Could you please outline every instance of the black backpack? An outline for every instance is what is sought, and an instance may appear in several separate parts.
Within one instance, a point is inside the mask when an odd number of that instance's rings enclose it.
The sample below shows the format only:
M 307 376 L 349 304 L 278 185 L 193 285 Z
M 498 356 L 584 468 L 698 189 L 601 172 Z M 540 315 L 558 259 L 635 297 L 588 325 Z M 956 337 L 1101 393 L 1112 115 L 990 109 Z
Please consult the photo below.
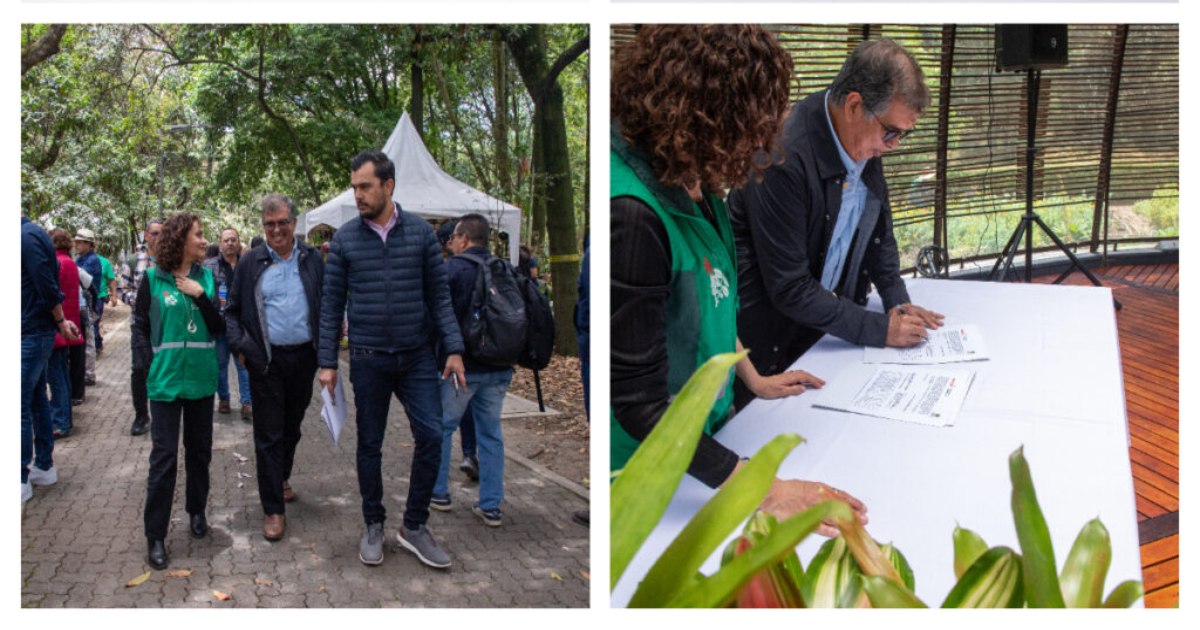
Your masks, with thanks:
M 529 326 L 525 293 L 508 261 L 489 255 L 485 260 L 473 255 L 459 254 L 461 258 L 475 263 L 479 270 L 472 293 L 470 310 L 467 321 L 461 323 L 464 345 L 472 359 L 484 364 L 500 366 L 510 366 L 522 359 L 528 335 Z
M 521 366 L 535 371 L 545 369 L 550 362 L 555 340 L 555 324 L 552 310 L 549 302 L 538 286 L 538 282 L 530 277 L 515 274 L 522 291 L 528 320 L 528 336 L 523 353 L 517 363 Z

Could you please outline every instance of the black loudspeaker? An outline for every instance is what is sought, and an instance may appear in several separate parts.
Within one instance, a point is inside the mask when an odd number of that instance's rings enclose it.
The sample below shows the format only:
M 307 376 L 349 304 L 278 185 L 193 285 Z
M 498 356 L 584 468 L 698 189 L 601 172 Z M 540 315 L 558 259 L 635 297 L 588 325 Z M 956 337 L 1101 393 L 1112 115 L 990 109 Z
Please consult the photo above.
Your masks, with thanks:
M 1068 66 L 1068 25 L 1025 24 L 1027 25 L 995 25 L 996 71 L 1020 71 L 1034 69 L 1059 68 Z

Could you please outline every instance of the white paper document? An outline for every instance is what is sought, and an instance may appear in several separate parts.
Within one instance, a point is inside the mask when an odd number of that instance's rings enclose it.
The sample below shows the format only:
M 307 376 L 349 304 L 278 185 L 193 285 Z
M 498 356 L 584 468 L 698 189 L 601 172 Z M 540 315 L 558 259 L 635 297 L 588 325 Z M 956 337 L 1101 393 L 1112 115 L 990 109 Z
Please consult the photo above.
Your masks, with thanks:
M 916 346 L 908 348 L 865 348 L 864 363 L 885 363 L 915 365 L 948 363 L 989 359 L 987 350 L 978 327 L 974 325 L 946 325 L 939 329 L 929 330 L 927 339 Z
M 813 406 L 823 408 L 933 426 L 948 426 L 953 425 L 975 376 L 974 371 L 967 369 L 950 369 L 938 367 L 888 365 L 875 368 L 864 381 L 859 370 L 848 370 L 838 379 L 843 381 L 839 387 L 831 387 Z
M 335 385 L 334 396 L 332 401 L 328 388 L 318 385 L 322 393 L 323 405 L 321 415 L 329 431 L 335 446 L 337 446 L 342 429 L 345 425 L 348 408 L 339 372 Z

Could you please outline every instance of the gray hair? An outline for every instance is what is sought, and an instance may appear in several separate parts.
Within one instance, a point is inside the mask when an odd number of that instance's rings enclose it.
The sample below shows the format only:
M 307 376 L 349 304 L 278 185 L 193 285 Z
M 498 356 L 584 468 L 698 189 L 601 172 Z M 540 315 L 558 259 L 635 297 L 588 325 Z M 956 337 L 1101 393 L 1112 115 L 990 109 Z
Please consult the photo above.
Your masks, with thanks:
M 830 100 L 835 105 L 842 105 L 850 92 L 858 92 L 862 97 L 866 110 L 873 115 L 883 114 L 894 99 L 899 98 L 910 108 L 919 113 L 930 104 L 930 94 L 923 73 L 915 59 L 906 49 L 889 38 L 863 41 L 847 59 L 830 87 Z
M 267 213 L 277 211 L 281 209 L 287 209 L 289 213 L 290 218 L 296 219 L 298 215 L 295 205 L 289 197 L 281 194 L 269 194 L 262 199 L 261 204 L 261 213 L 264 217 Z

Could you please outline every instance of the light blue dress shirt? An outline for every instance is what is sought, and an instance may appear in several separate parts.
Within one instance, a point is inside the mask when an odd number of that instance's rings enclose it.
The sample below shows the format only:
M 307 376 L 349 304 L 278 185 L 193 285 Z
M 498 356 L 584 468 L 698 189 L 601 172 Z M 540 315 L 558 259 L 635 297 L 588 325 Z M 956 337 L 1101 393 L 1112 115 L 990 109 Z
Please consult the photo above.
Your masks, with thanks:
M 843 267 L 866 201 L 867 189 L 861 178 L 867 160 L 855 162 L 845 151 L 838 137 L 829 114 L 829 91 L 825 95 L 825 108 L 826 118 L 840 158 L 847 171 L 843 184 L 841 203 L 840 208 L 824 263 L 821 281 L 822 287 L 833 292 L 842 274 Z
M 262 275 L 261 284 L 269 343 L 276 345 L 294 345 L 310 341 L 311 337 L 308 319 L 308 307 L 298 265 L 298 248 L 294 240 L 292 254 L 289 260 L 285 260 L 271 248 L 267 247 L 272 263 Z

